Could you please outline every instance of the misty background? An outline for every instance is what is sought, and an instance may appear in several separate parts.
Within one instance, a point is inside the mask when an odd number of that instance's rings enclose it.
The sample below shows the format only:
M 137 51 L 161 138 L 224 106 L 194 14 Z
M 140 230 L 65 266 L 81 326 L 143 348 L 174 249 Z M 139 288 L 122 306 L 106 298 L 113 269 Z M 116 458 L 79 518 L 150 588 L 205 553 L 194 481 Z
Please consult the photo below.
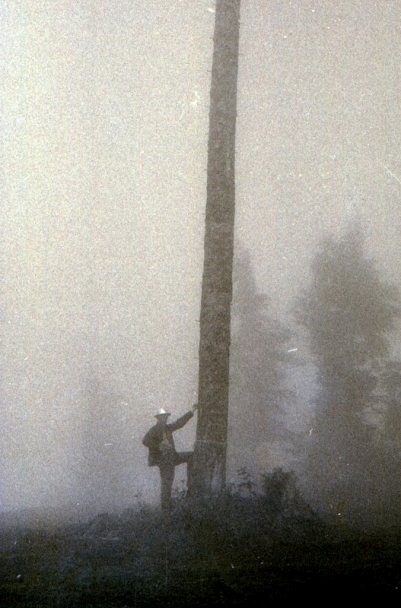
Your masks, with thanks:
M 161 405 L 178 417 L 196 400 L 206 175 L 208 112 L 214 14 L 213 0 L 129 1 L 40 0 L 29 2 L 6 1 L 1 4 L 2 138 L 2 215 L 0 312 L 2 321 L 1 362 L 0 509 L 64 506 L 99 509 L 131 505 L 139 496 L 154 502 L 159 492 L 157 470 L 147 468 L 147 452 L 140 442 Z M 297 300 L 315 284 L 322 264 L 322 238 L 333 238 L 334 269 L 341 266 L 341 251 L 353 251 L 355 265 L 347 270 L 349 278 L 364 255 L 375 260 L 379 280 L 400 288 L 401 214 L 400 110 L 399 103 L 400 2 L 367 0 L 254 2 L 242 0 L 238 96 L 236 252 L 233 328 L 229 471 L 245 466 L 255 475 L 279 466 L 295 469 L 312 502 L 339 510 L 319 488 L 328 484 L 330 470 L 317 482 L 310 464 L 314 438 L 319 387 L 319 362 L 306 326 L 294 314 Z M 401 359 L 399 319 L 382 328 L 390 336 L 389 359 Z M 177 447 L 191 448 L 194 437 L 194 423 L 177 436 Z M 381 435 L 390 397 L 387 390 L 387 406 L 367 425 Z M 361 486 L 356 492 L 363 504 L 369 490 Z M 377 462 L 378 470 L 391 461 L 382 456 Z M 396 438 L 390 452 L 400 454 Z M 364 463 L 374 457 L 364 452 Z

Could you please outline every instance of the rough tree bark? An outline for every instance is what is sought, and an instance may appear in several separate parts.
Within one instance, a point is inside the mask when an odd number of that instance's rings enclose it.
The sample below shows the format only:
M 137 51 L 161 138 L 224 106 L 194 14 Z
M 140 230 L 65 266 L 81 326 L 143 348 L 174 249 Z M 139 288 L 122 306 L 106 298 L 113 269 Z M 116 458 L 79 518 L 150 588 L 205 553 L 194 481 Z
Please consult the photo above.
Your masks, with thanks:
M 200 321 L 199 376 L 198 398 L 199 410 L 190 494 L 200 496 L 218 493 L 224 488 L 225 481 L 229 383 L 230 320 L 231 309 L 235 200 L 235 140 L 240 0 L 217 0 L 216 5 L 213 60 L 210 99 L 207 181 L 207 193 L 201 310 Z

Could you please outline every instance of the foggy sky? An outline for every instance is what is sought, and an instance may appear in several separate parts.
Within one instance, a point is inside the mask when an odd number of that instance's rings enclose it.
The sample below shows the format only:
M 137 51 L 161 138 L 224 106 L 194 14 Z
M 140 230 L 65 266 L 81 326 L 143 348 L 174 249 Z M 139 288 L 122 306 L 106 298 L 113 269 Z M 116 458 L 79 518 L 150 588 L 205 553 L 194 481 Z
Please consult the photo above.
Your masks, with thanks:
M 64 502 L 75 496 L 76 434 L 81 414 L 82 392 L 88 376 L 97 376 L 105 390 L 122 396 L 121 409 L 130 426 L 124 441 L 132 440 L 132 471 L 126 478 L 126 499 L 139 490 L 154 498 L 158 480 L 146 466 L 146 452 L 139 442 L 160 405 L 180 414 L 196 399 L 200 293 L 202 269 L 209 89 L 214 18 L 213 0 L 117 0 L 7 0 L 1 4 L 2 156 L 2 285 L 0 293 L 2 328 L 1 368 L 2 426 L 0 435 L 2 483 L 0 489 L 1 509 Z M 260 290 L 270 294 L 275 311 L 285 316 L 295 295 L 308 279 L 309 264 L 317 243 L 325 232 L 340 232 L 350 220 L 361 216 L 371 254 L 377 257 L 384 275 L 399 285 L 401 183 L 399 86 L 400 2 L 364 0 L 326 1 L 242 0 L 237 141 L 237 238 L 251 253 Z M 191 447 L 194 425 L 181 438 L 182 446 Z M 301 399 L 309 390 L 300 386 Z

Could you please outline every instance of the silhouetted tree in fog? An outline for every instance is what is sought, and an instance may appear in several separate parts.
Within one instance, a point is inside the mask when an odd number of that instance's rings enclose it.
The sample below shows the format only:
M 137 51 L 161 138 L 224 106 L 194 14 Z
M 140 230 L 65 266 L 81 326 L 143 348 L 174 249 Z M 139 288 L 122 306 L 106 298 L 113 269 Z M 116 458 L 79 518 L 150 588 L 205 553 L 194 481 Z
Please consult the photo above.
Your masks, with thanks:
M 401 464 L 401 361 L 389 360 L 383 366 L 378 387 L 379 417 L 379 431 L 376 438 L 377 447 L 380 459 L 380 478 L 381 482 L 379 490 L 388 520 L 395 516 L 398 520 L 401 516 L 400 510 L 401 498 L 401 478 L 400 474 Z
M 380 398 L 381 402 L 384 406 L 383 413 L 383 438 L 388 444 L 390 448 L 394 448 L 399 455 L 401 451 L 401 361 L 389 361 L 384 367 L 380 379 L 380 389 L 381 387 Z
M 308 331 L 311 354 L 317 368 L 318 391 L 314 423 L 310 437 L 309 471 L 314 482 L 315 492 L 325 504 L 341 513 L 353 504 L 357 497 L 366 496 L 375 487 L 378 462 L 374 439 L 374 423 L 368 413 L 377 406 L 380 369 L 389 356 L 389 333 L 393 328 L 399 310 L 396 290 L 382 279 L 373 261 L 365 255 L 362 235 L 358 228 L 350 229 L 341 239 L 328 238 L 320 246 L 312 265 L 312 282 L 299 300 L 296 309 L 296 318 Z
M 270 310 L 269 298 L 258 291 L 249 254 L 240 248 L 234 262 L 234 292 L 232 316 L 232 334 L 230 376 L 230 411 L 229 420 L 231 460 L 240 462 L 251 469 L 258 459 L 265 461 L 269 459 L 269 451 L 273 444 L 279 445 L 284 451 L 291 439 L 289 431 L 285 424 L 283 406 L 285 401 L 293 397 L 286 386 L 286 365 L 294 362 L 294 355 L 288 353 L 293 332 L 273 316 Z
M 127 468 L 133 468 L 132 447 L 132 425 L 127 415 L 127 404 L 120 396 L 104 388 L 96 375 L 89 373 L 83 383 L 83 389 L 80 395 L 81 410 L 79 423 L 78 454 L 79 465 L 77 471 L 77 479 L 80 495 L 80 503 L 95 512 L 112 507 L 120 507 L 128 493 L 124 483 L 127 478 Z

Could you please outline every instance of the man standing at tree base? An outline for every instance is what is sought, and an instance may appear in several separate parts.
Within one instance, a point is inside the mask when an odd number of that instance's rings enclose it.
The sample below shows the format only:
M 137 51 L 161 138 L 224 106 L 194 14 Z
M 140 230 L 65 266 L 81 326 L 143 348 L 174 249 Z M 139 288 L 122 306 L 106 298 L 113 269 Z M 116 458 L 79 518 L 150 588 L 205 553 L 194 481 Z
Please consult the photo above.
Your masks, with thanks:
M 190 482 L 193 452 L 182 452 L 178 453 L 175 448 L 173 432 L 183 427 L 192 417 L 197 408 L 195 404 L 191 410 L 173 423 L 167 423 L 168 417 L 171 415 L 162 408 L 156 415 L 157 423 L 148 431 L 143 440 L 143 444 L 149 449 L 149 453 L 148 462 L 149 466 L 158 466 L 160 471 L 161 481 L 161 506 L 163 511 L 169 510 L 171 505 L 171 492 L 173 484 L 175 472 L 175 467 L 182 463 L 187 463 L 187 487 L 190 487 Z

